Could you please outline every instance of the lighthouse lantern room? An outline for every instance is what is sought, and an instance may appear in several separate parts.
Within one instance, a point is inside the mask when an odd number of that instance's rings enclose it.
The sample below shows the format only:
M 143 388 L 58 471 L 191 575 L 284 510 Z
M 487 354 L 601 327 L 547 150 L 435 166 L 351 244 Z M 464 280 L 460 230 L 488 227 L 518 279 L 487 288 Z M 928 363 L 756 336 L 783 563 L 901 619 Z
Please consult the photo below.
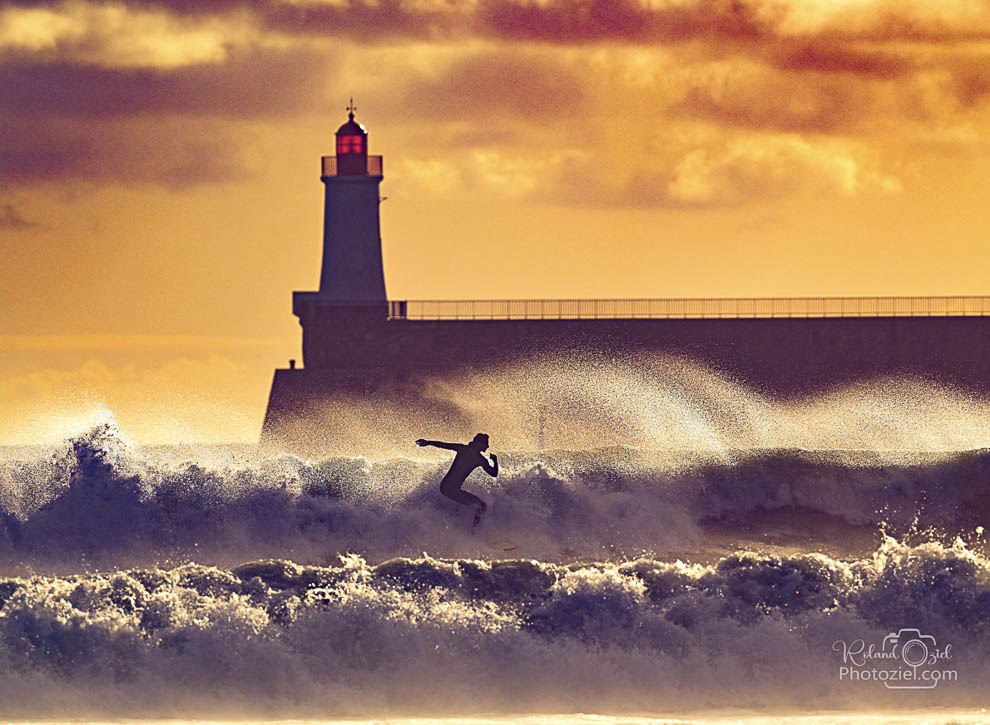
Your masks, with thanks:
M 366 175 L 368 171 L 367 158 L 368 160 L 367 132 L 363 126 L 354 120 L 354 113 L 356 109 L 352 103 L 348 107 L 348 121 L 341 126 L 336 133 L 337 175 Z

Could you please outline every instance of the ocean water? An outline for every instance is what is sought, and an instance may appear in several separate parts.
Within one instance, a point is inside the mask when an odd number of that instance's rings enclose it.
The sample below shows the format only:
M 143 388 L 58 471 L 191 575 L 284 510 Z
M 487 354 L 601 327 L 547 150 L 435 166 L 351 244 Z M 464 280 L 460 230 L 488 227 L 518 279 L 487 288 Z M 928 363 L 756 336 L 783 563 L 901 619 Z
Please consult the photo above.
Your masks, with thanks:
M 10 719 L 336 720 L 518 722 L 985 722 L 990 693 L 990 561 L 984 529 L 990 513 L 990 451 L 983 448 L 990 405 L 948 389 L 887 381 L 785 406 L 748 394 L 764 420 L 790 421 L 801 446 L 740 447 L 740 394 L 728 394 L 735 412 L 724 436 L 711 424 L 721 388 L 704 396 L 684 387 L 664 397 L 707 443 L 597 445 L 603 434 L 567 447 L 503 450 L 490 429 L 503 472 L 497 481 L 476 474 L 465 485 L 489 501 L 488 516 L 474 534 L 470 512 L 439 496 L 437 486 L 450 458 L 426 449 L 303 458 L 246 445 L 140 447 L 105 420 L 65 441 L 0 450 L 0 716 Z M 850 420 L 884 420 L 889 428 L 873 447 L 835 445 L 864 439 L 863 425 L 844 431 Z M 774 444 L 789 442 L 778 427 Z

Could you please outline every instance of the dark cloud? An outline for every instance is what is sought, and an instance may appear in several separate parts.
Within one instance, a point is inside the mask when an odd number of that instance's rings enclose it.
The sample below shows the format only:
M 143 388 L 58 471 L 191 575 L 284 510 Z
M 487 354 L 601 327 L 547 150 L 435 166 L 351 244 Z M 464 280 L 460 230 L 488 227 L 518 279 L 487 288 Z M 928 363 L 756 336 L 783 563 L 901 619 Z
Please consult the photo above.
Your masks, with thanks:
M 983 58 L 968 59 L 964 62 L 958 61 L 951 64 L 951 90 L 957 101 L 965 108 L 970 108 L 983 102 L 990 94 L 990 58 L 982 57 Z
M 167 114 L 237 117 L 277 116 L 289 114 L 311 106 L 322 94 L 333 65 L 327 55 L 305 50 L 265 50 L 232 53 L 228 61 L 168 69 L 130 69 L 108 68 L 65 61 L 39 62 L 23 57 L 10 57 L 0 64 L 0 111 L 24 116 L 103 117 L 124 117 Z
M 670 108 L 671 112 L 726 125 L 783 132 L 832 134 L 850 130 L 869 109 L 869 90 L 853 84 L 827 83 L 790 87 L 785 83 L 770 84 L 739 88 L 727 93 L 714 93 L 712 88 L 698 87 L 691 88 L 682 101 Z
M 33 183 L 57 179 L 152 183 L 174 188 L 250 175 L 252 166 L 230 131 L 229 121 L 284 116 L 325 104 L 325 92 L 334 65 L 326 53 L 296 49 L 232 50 L 225 63 L 195 65 L 165 70 L 107 68 L 64 61 L 35 63 L 23 56 L 9 56 L 0 65 L 0 180 Z
M 615 40 L 634 43 L 675 42 L 707 37 L 755 40 L 773 33 L 773 24 L 762 17 L 755 3 L 739 0 L 698 0 L 663 8 L 649 8 L 637 0 L 559 0 L 549 3 L 508 0 L 482 0 L 478 6 L 456 2 L 428 4 L 414 0 L 354 0 L 341 4 L 265 2 L 239 4 L 232 2 L 195 2 L 140 3 L 142 7 L 163 6 L 176 13 L 211 13 L 234 7 L 248 8 L 263 27 L 293 34 L 334 36 L 371 43 L 398 38 L 436 39 L 466 36 L 558 43 L 583 43 Z
M 888 18 L 795 36 L 781 32 L 786 7 L 761 0 L 680 0 L 650 5 L 638 0 L 478 0 L 478 4 L 413 0 L 354 0 L 339 4 L 225 0 L 124 0 L 130 8 L 164 10 L 189 21 L 228 16 L 233 27 L 249 14 L 260 27 L 306 38 L 279 37 L 279 43 L 227 46 L 224 60 L 168 69 L 107 68 L 76 59 L 102 57 L 98 37 L 73 40 L 42 52 L 0 52 L 0 177 L 29 183 L 58 178 L 157 183 L 173 187 L 217 181 L 251 173 L 252 161 L 221 126 L 241 119 L 282 118 L 329 106 L 327 94 L 332 85 L 361 94 L 360 102 L 391 113 L 405 138 L 422 137 L 424 146 L 444 149 L 495 147 L 531 160 L 542 150 L 592 149 L 596 136 L 614 140 L 621 132 L 601 119 L 592 104 L 624 97 L 630 127 L 672 118 L 685 125 L 802 134 L 861 134 L 934 117 L 941 102 L 950 110 L 977 105 L 990 95 L 986 60 L 956 59 L 951 51 L 914 53 L 895 43 L 847 39 L 914 37 L 922 28 L 915 20 Z M 435 54 L 411 43 L 361 51 L 360 44 L 405 39 L 445 39 Z M 461 49 L 449 40 L 463 37 L 516 41 L 473 43 Z M 934 38 L 960 30 L 936 23 L 928 27 Z M 675 51 L 651 52 L 660 46 L 676 44 Z M 650 66 L 651 57 L 669 71 Z
M 44 121 L 7 120 L 0 120 L 0 183 L 19 185 L 53 181 L 68 182 L 83 180 L 107 183 L 147 183 L 176 188 L 250 176 L 253 166 L 238 138 L 233 136 L 229 127 L 207 122 L 140 122 L 89 120 L 80 122 L 55 119 Z
M 400 38 L 423 39 L 435 39 L 466 33 L 469 29 L 471 19 L 469 14 L 457 10 L 453 3 L 442 10 L 427 10 L 415 3 L 396 0 L 380 0 L 376 2 L 362 2 L 353 0 L 342 6 L 321 4 L 303 5 L 278 2 L 262 3 L 252 7 L 265 27 L 294 34 L 341 36 L 367 43 Z
M 832 38 L 836 40 L 850 39 L 870 41 L 881 43 L 898 42 L 909 42 L 945 44 L 990 39 L 990 25 L 986 16 L 982 22 L 952 22 L 947 18 L 932 17 L 930 13 L 924 16 L 912 15 L 910 5 L 905 4 L 904 11 L 900 13 L 889 8 L 877 14 L 861 28 L 840 28 L 823 34 L 825 40 Z M 935 11 L 939 8 L 939 3 L 932 3 L 930 9 Z M 947 10 L 946 15 L 951 15 L 951 10 Z
M 0 204 L 0 230 L 22 230 L 38 226 L 36 222 L 30 221 L 24 218 L 13 204 L 7 203 L 5 204 Z
M 363 42 L 375 42 L 403 37 L 410 38 L 434 38 L 455 33 L 470 32 L 475 20 L 469 5 L 450 2 L 432 8 L 417 0 L 347 0 L 341 3 L 297 3 L 280 0 L 125 0 L 123 4 L 132 9 L 146 11 L 165 11 L 172 15 L 194 19 L 207 17 L 230 16 L 238 12 L 248 13 L 262 27 L 295 35 L 321 35 L 333 37 L 344 37 Z M 37 7 L 51 7 L 57 4 L 51 0 L 18 0 L 15 5 Z
M 547 58 L 529 54 L 482 53 L 459 58 L 439 75 L 412 77 L 405 83 L 403 110 L 417 118 L 442 120 L 443 122 L 513 117 L 519 120 L 557 118 L 574 113 L 579 109 L 584 97 L 580 71 L 571 65 Z
M 457 149 L 508 146 L 521 144 L 524 140 L 522 132 L 518 129 L 483 127 L 474 127 L 466 129 L 455 126 L 437 128 L 433 127 L 414 130 L 408 137 L 411 146 L 415 148 L 434 148 Z
M 807 44 L 797 48 L 786 48 L 778 53 L 774 59 L 774 65 L 781 70 L 790 71 L 808 71 L 826 73 L 844 73 L 888 79 L 899 77 L 913 70 L 916 65 L 905 57 L 892 52 L 856 50 L 837 45 L 820 44 Z
M 990 77 L 982 73 L 969 73 L 961 75 L 955 79 L 955 86 L 956 96 L 964 106 L 973 106 L 984 100 L 990 93 Z
M 399 38 L 430 39 L 458 36 L 471 36 L 555 43 L 576 43 L 618 41 L 647 44 L 696 40 L 749 41 L 788 40 L 794 32 L 785 28 L 795 7 L 799 15 L 803 0 L 680 0 L 653 4 L 640 0 L 480 0 L 477 4 L 453 0 L 430 2 L 419 0 L 344 0 L 338 3 L 261 0 L 123 0 L 127 7 L 143 10 L 161 10 L 184 17 L 229 16 L 237 12 L 249 13 L 260 26 L 287 33 L 345 38 L 360 42 L 377 42 Z M 821 27 L 807 30 L 809 36 L 825 42 L 857 39 L 876 42 L 952 42 L 990 38 L 990 13 L 974 19 L 950 8 L 941 11 L 938 4 L 878 3 L 838 12 Z M 13 0 L 19 6 L 57 6 L 50 0 Z
M 33 183 L 56 179 L 154 183 L 174 188 L 250 175 L 251 165 L 225 124 L 237 120 L 285 116 L 325 104 L 325 92 L 334 65 L 326 53 L 296 49 L 232 51 L 225 63 L 195 65 L 165 70 L 108 68 L 67 62 L 32 62 L 23 56 L 8 56 L 0 69 L 0 180 Z
M 759 16 L 753 4 L 739 0 L 698 0 L 693 3 L 679 3 L 661 8 L 649 8 L 634 0 L 561 0 L 546 4 L 499 0 L 484 0 L 480 7 L 478 22 L 482 32 L 508 39 L 560 42 L 590 42 L 614 40 L 633 42 L 673 42 L 705 37 L 755 40 L 769 35 L 774 28 Z

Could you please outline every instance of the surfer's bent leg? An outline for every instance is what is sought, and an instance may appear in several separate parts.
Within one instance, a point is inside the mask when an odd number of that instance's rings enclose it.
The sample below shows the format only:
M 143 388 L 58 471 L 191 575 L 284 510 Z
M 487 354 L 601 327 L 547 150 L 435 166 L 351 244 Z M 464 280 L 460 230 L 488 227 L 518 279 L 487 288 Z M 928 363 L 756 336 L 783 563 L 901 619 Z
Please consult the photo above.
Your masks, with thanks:
M 487 504 L 483 500 L 476 496 L 459 488 L 449 488 L 441 487 L 441 493 L 447 497 L 461 504 L 477 506 L 474 522 L 475 527 L 479 523 L 487 508 Z

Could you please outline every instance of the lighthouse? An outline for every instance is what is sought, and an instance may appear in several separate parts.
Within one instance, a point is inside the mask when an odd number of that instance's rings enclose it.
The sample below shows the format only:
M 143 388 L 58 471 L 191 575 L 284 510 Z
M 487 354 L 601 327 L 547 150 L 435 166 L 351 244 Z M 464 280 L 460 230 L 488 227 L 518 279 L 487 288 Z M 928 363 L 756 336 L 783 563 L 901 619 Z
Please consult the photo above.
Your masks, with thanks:
M 386 301 L 379 218 L 380 184 L 383 179 L 381 156 L 368 156 L 368 134 L 365 128 L 355 120 L 353 101 L 348 107 L 348 119 L 336 132 L 336 155 L 322 157 L 321 180 L 325 187 L 322 267 L 317 298 L 320 302 L 344 305 L 371 306 L 385 305 Z
M 306 366 L 325 366 L 335 357 L 334 352 L 346 350 L 368 335 L 368 330 L 385 322 L 388 308 L 384 277 L 379 215 L 380 197 L 379 187 L 383 177 L 382 157 L 369 155 L 367 129 L 356 121 L 353 100 L 347 109 L 349 118 L 335 133 L 335 155 L 321 157 L 321 180 L 325 187 L 322 264 L 318 291 L 293 292 L 293 310 L 303 329 L 303 361 Z

